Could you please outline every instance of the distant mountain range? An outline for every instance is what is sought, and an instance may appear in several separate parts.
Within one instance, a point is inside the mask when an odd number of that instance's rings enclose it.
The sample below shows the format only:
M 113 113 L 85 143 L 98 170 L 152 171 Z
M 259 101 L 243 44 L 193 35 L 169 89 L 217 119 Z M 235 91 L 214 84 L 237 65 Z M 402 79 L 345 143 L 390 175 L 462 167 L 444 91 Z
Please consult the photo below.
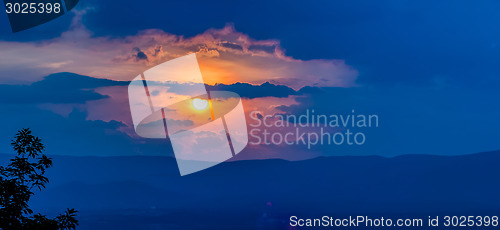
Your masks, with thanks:
M 60 212 L 68 206 L 80 210 L 81 229 L 121 229 L 286 229 L 290 215 L 314 216 L 333 215 L 407 215 L 412 214 L 425 216 L 442 213 L 450 215 L 457 213 L 473 215 L 500 212 L 500 184 L 497 179 L 500 174 L 500 151 L 456 156 L 407 155 L 391 158 L 372 156 L 353 156 L 323 157 L 301 161 L 269 160 L 254 160 L 227 162 L 191 175 L 180 177 L 174 159 L 169 157 L 85 157 L 53 156 L 54 167 L 48 171 L 50 182 L 46 190 L 37 193 L 30 204 L 37 212 Z M 13 155 L 0 155 L 2 164 Z

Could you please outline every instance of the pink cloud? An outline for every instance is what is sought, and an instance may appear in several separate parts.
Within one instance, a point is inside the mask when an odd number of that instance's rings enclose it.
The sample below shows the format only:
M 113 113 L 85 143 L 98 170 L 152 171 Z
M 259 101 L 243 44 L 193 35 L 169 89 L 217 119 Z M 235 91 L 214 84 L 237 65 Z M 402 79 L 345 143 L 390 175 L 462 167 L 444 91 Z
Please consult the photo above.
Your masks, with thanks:
M 31 42 L 14 42 L 0 41 L 0 68 L 3 72 L 0 78 L 0 83 L 17 81 L 30 82 L 37 80 L 46 75 L 56 72 L 70 72 L 97 77 L 119 80 L 130 80 L 145 70 L 165 61 L 191 53 L 196 53 L 204 79 L 208 84 L 243 82 L 258 84 L 268 81 L 280 84 L 284 84 L 296 89 L 308 85 L 349 87 L 354 85 L 358 72 L 342 60 L 317 59 L 309 60 L 300 60 L 287 55 L 278 40 L 258 40 L 238 31 L 230 24 L 220 29 L 210 29 L 195 36 L 187 38 L 181 35 L 174 35 L 158 29 L 152 29 L 141 31 L 137 34 L 120 38 L 96 37 L 80 22 L 85 11 L 76 14 L 70 29 L 57 38 L 43 41 Z

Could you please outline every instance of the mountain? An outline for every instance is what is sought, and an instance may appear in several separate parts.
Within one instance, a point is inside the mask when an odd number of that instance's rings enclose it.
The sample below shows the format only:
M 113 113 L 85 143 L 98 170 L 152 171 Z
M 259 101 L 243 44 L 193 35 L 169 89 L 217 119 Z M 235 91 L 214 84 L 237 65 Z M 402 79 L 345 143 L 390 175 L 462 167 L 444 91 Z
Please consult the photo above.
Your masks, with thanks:
M 302 161 L 268 160 L 254 160 L 227 162 L 191 175 L 180 177 L 174 159 L 169 157 L 83 157 L 53 156 L 54 166 L 48 172 L 50 182 L 46 190 L 37 193 L 31 204 L 36 211 L 54 213 L 70 207 L 80 210 L 81 229 L 114 229 L 117 225 L 125 229 L 229 229 L 286 229 L 290 215 L 318 217 L 325 215 L 378 215 L 393 216 L 413 214 L 427 218 L 428 215 L 455 214 L 474 215 L 500 212 L 500 187 L 497 177 L 500 173 L 500 151 L 467 155 L 455 156 L 407 155 L 391 158 L 372 156 L 353 156 L 323 157 Z M 8 155 L 1 155 L 0 160 L 5 161 Z

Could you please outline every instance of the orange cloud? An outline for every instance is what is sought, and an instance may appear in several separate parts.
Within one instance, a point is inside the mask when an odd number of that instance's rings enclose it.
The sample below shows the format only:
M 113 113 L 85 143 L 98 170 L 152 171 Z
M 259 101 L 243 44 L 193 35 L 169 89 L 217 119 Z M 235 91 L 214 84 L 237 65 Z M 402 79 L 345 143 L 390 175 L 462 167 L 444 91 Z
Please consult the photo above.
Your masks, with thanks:
M 221 29 L 211 29 L 192 37 L 187 38 L 155 29 L 146 30 L 134 35 L 121 38 L 95 37 L 81 23 L 82 14 L 76 15 L 70 30 L 63 33 L 60 37 L 44 41 L 32 42 L 12 42 L 0 41 L 0 68 L 2 72 L 0 79 L 0 83 L 12 82 L 13 75 L 18 76 L 14 81 L 34 81 L 45 75 L 56 72 L 70 72 L 97 77 L 119 80 L 131 80 L 140 73 L 162 62 L 191 53 L 196 53 L 204 79 L 207 84 L 244 82 L 259 84 L 267 81 L 278 84 L 284 84 L 296 89 L 306 85 L 319 86 L 333 86 L 348 87 L 354 85 L 358 72 L 341 60 L 318 59 L 314 60 L 300 60 L 286 55 L 278 40 L 256 40 L 241 32 L 236 31 L 232 25 L 228 25 Z

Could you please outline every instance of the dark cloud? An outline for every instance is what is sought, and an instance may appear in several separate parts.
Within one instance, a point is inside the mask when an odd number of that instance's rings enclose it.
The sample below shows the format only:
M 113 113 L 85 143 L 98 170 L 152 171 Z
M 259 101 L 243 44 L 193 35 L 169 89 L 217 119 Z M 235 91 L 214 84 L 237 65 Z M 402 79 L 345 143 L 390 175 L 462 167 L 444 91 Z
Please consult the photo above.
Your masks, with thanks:
M 19 129 L 28 127 L 32 129 L 33 133 L 41 138 L 46 146 L 46 150 L 48 154 L 61 155 L 76 155 L 81 156 L 85 155 L 102 156 L 143 155 L 141 154 L 171 156 L 172 152 L 169 139 L 151 139 L 131 137 L 121 129 L 131 129 L 125 123 L 118 121 L 88 120 L 87 113 L 85 110 L 74 109 L 67 117 L 45 110 L 39 108 L 35 105 L 28 104 L 22 105 L 5 105 L 4 103 L 0 117 L 4 121 L 9 121 L 0 123 L 0 153 L 8 153 L 12 152 L 9 140 Z
M 260 85 L 254 85 L 247 83 L 242 83 L 238 82 L 233 84 L 225 84 L 205 85 L 206 89 L 210 91 L 229 91 L 234 92 L 244 98 L 249 98 L 249 99 L 265 97 L 273 97 L 284 98 L 293 95 L 311 94 L 320 93 L 321 89 L 314 87 L 305 87 L 297 91 L 287 86 L 283 85 L 279 85 L 266 82 Z M 164 83 L 151 81 L 147 83 L 150 85 L 163 86 L 168 89 L 168 92 L 175 93 L 186 94 L 190 94 L 193 90 L 197 90 L 196 84 L 202 84 L 200 83 L 182 83 L 170 82 Z M 159 94 L 159 90 L 154 90 L 150 93 L 154 96 Z
M 8 85 L 4 84 L 0 85 L 0 103 L 9 104 L 18 104 L 61 103 L 85 103 L 86 101 L 103 99 L 108 97 L 95 92 L 94 89 L 101 87 L 127 85 L 129 82 L 116 81 L 105 79 L 101 79 L 84 76 L 72 73 L 57 73 L 47 76 L 43 80 L 30 84 L 32 85 Z
M 276 97 L 280 98 L 287 97 L 291 95 L 298 95 L 299 93 L 291 88 L 283 85 L 277 85 L 267 82 L 260 85 L 254 85 L 246 83 L 236 83 L 228 85 L 224 84 L 218 84 L 211 86 L 207 84 L 207 88 L 210 90 L 231 91 L 237 93 L 242 97 L 247 98 L 270 97 Z
M 323 88 L 310 86 L 306 86 L 298 90 L 298 93 L 301 94 L 323 94 L 324 92 Z
M 30 85 L 12 85 L 0 84 L 0 103 L 5 104 L 35 104 L 48 103 L 59 104 L 72 103 L 81 104 L 87 101 L 104 99 L 109 96 L 95 92 L 96 88 L 112 86 L 126 86 L 130 83 L 127 81 L 118 81 L 95 78 L 66 72 L 62 73 L 51 74 L 40 81 L 35 82 Z M 250 99 L 264 97 L 275 97 L 282 98 L 294 95 L 312 94 L 321 93 L 321 89 L 314 87 L 305 87 L 297 91 L 284 85 L 277 85 L 266 82 L 260 85 L 255 85 L 244 83 L 206 85 L 207 90 L 229 91 L 237 93 L 242 97 Z M 165 86 L 169 92 L 178 93 L 188 93 L 196 88 L 191 84 L 181 84 L 173 82 L 164 83 L 156 82 L 149 82 L 149 84 L 160 85 Z M 160 91 L 154 90 L 150 93 L 157 96 Z
M 134 51 L 136 52 L 135 56 L 137 61 L 144 60 L 148 61 L 148 56 L 140 49 L 136 47 L 135 49 L 134 47 Z M 156 54 L 157 48 L 155 48 L 155 56 Z M 162 49 L 158 50 L 158 53 L 160 50 Z
M 154 50 L 154 52 L 153 56 L 155 56 L 155 57 L 161 53 L 162 53 L 162 46 L 161 45 L 157 45 Z

